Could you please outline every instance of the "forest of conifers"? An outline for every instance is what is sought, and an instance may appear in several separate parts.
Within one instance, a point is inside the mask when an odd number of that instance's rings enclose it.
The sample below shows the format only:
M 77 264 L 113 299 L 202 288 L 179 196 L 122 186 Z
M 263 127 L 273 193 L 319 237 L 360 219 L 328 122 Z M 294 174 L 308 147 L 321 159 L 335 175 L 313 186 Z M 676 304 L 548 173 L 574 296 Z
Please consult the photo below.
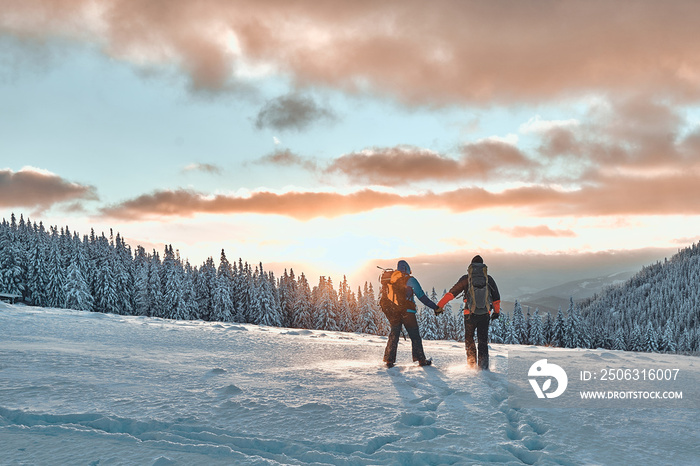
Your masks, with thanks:
M 194 319 L 386 335 L 389 323 L 379 309 L 378 299 L 372 282 L 353 290 L 345 278 L 335 287 L 331 278 L 321 276 L 313 288 L 303 273 L 296 275 L 292 269 L 277 277 L 260 263 L 254 266 L 240 260 L 230 262 L 222 249 L 217 265 L 212 256 L 200 265 L 193 266 L 170 245 L 161 253 L 138 246 L 134 250 L 118 235 L 91 234 L 82 236 L 66 227 L 46 229 L 43 225 L 12 216 L 0 224 L 0 293 L 19 294 L 27 305 L 176 319 Z M 607 289 L 599 296 L 569 306 L 555 315 L 523 309 L 518 302 L 491 324 L 490 337 L 493 343 L 544 345 L 574 348 L 600 348 L 654 352 L 693 353 L 700 351 L 700 245 L 691 245 L 671 258 L 644 268 L 626 283 Z M 419 306 L 419 324 L 423 338 L 465 340 L 461 312 L 448 306 L 447 312 L 437 318 L 430 309 Z M 441 296 L 433 289 L 429 296 L 436 302 Z

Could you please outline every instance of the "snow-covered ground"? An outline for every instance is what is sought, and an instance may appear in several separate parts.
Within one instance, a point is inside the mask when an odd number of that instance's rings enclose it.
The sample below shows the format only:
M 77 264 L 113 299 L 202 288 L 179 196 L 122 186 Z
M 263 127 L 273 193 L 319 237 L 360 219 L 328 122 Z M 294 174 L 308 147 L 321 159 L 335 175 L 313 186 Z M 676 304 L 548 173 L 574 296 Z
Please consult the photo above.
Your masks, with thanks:
M 507 373 L 509 346 L 491 344 L 492 372 L 481 373 L 466 369 L 463 345 L 455 342 L 425 342 L 426 353 L 434 359 L 433 367 L 419 368 L 410 363 L 410 342 L 400 340 L 398 366 L 388 370 L 380 364 L 386 338 L 376 336 L 111 315 L 0 304 L 0 465 L 113 464 L 164 465 L 255 464 L 700 464 L 700 412 L 693 387 L 675 384 L 674 389 L 688 389 L 684 404 L 636 408 L 627 404 L 605 409 L 524 407 L 512 402 Z M 609 351 L 585 351 L 587 356 L 648 367 L 650 355 Z M 692 379 L 700 373 L 699 358 L 662 355 Z

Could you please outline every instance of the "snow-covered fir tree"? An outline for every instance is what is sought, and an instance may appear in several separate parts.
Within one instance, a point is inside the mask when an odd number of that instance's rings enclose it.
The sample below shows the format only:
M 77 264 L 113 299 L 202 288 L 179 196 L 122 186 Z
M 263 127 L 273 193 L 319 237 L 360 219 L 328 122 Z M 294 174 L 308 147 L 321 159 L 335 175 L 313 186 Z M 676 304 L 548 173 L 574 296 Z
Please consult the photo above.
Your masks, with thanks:
M 422 338 L 428 340 L 436 340 L 441 339 L 442 335 L 441 326 L 437 317 L 432 309 L 419 302 L 418 308 L 419 307 L 417 318 L 418 318 L 419 327 Z M 435 288 L 432 288 L 429 298 L 435 302 L 438 300 Z
M 511 336 L 509 339 L 508 343 L 515 344 L 527 344 L 528 338 L 527 328 L 521 305 L 517 300 L 515 301 L 513 314 Z
M 94 305 L 94 300 L 84 273 L 80 265 L 86 263 L 86 259 L 80 246 L 76 246 L 72 259 L 67 271 L 67 275 L 65 281 L 65 307 L 71 309 L 86 311 L 93 311 Z
M 254 285 L 254 291 L 251 295 L 251 305 L 252 323 L 270 326 L 281 326 L 281 312 L 279 308 L 279 304 L 275 299 L 270 281 L 264 271 L 262 263 L 256 269 L 253 277 Z
M 451 340 L 460 341 L 464 341 L 464 327 L 463 314 L 461 309 L 453 310 L 450 301 L 444 305 L 444 315 L 443 319 L 445 331 L 445 338 Z M 444 290 L 442 295 L 446 294 L 446 290 Z
M 539 314 L 539 309 L 536 309 L 534 314 L 531 318 L 531 323 L 529 327 L 529 339 L 532 345 L 536 345 L 543 346 L 546 344 L 543 325 L 541 317 Z
M 313 328 L 313 319 L 312 298 L 310 286 L 306 278 L 304 273 L 301 273 L 297 280 L 296 291 L 293 303 L 293 327 L 300 328 L 304 328 L 308 329 Z
M 47 269 L 46 292 L 46 305 L 52 307 L 63 307 L 65 304 L 65 271 L 60 253 L 58 242 L 55 240 L 51 242 L 49 252 Z
M 15 233 L 9 225 L 4 224 L 2 229 L 0 229 L 0 288 L 6 292 L 11 294 L 22 295 L 25 290 L 25 283 L 23 270 L 19 247 L 18 243 L 15 240 Z
M 216 277 L 213 284 L 214 288 L 214 295 L 212 301 L 212 320 L 227 322 L 233 321 L 234 315 L 236 314 L 234 306 L 233 293 L 233 269 L 226 257 L 224 250 L 222 248 L 219 266 Z
M 566 327 L 565 318 L 561 307 L 559 307 L 554 323 L 553 327 L 552 344 L 558 347 L 563 347 L 565 343 Z
M 543 322 L 543 331 L 544 345 L 550 345 L 553 339 L 554 331 L 554 321 L 550 312 L 547 313 Z
M 357 291 L 358 301 L 358 306 L 357 331 L 369 334 L 379 334 L 379 328 L 377 316 L 374 308 L 375 304 L 374 296 L 370 296 L 369 286 L 367 282 L 365 282 L 365 290 L 364 294 L 358 286 L 358 293 Z
M 340 282 L 337 295 L 338 297 L 337 315 L 338 313 L 338 327 L 340 331 L 349 332 L 354 331 L 354 321 L 351 308 L 352 294 L 346 276 L 343 276 L 343 280 Z

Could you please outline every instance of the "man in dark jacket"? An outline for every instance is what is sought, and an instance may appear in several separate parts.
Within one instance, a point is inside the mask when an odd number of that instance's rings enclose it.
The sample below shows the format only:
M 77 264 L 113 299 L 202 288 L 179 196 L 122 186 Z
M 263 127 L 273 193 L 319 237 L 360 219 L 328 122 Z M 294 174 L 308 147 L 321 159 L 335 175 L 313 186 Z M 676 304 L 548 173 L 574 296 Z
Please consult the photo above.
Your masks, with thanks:
M 426 296 L 418 281 L 410 275 L 411 271 L 409 264 L 404 260 L 400 260 L 397 265 L 397 270 L 401 276 L 393 286 L 399 292 L 404 294 L 392 301 L 383 296 L 380 304 L 390 323 L 391 329 L 384 355 L 384 361 L 388 367 L 393 367 L 395 363 L 399 338 L 403 325 L 411 339 L 413 362 L 417 361 L 422 366 L 431 365 L 433 361 L 426 359 L 424 352 L 416 316 L 416 307 L 414 299 L 414 295 L 424 304 L 434 310 L 439 307 Z
M 492 277 L 487 274 L 487 269 L 480 255 L 473 258 L 467 274 L 462 276 L 454 286 L 443 297 L 438 304 L 440 310 L 451 300 L 463 293 L 464 304 L 465 342 L 468 364 L 470 368 L 476 368 L 478 363 L 478 369 L 489 370 L 488 343 L 488 332 L 489 322 L 498 318 L 500 310 L 500 294 L 496 283 Z M 477 334 L 478 346 L 478 352 L 475 345 L 474 338 L 475 329 Z M 489 317 L 490 309 L 494 310 Z

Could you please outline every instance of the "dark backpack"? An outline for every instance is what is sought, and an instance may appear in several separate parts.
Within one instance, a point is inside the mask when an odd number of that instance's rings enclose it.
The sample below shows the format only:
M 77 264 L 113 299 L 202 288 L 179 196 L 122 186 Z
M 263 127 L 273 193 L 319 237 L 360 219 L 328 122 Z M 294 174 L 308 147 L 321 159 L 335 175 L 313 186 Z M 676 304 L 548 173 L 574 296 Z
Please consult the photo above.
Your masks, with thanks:
M 391 269 L 385 269 L 379 278 L 381 284 L 380 299 L 379 303 L 381 309 L 388 317 L 397 315 L 408 309 L 415 310 L 416 308 L 415 303 L 407 298 L 407 282 L 411 275 Z
M 488 280 L 487 265 L 480 263 L 471 263 L 468 268 L 468 286 L 466 291 L 467 301 L 467 305 L 471 314 L 479 315 L 488 314 L 490 306 L 490 292 L 488 286 Z

